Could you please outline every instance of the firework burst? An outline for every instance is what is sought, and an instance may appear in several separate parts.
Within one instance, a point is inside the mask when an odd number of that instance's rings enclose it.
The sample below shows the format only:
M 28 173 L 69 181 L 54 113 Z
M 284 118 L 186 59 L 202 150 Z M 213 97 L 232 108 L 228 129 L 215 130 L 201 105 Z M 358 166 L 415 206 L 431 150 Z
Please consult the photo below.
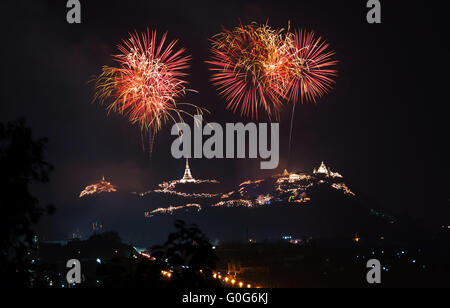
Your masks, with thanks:
M 302 102 L 307 101 L 316 103 L 316 99 L 323 96 L 331 90 L 337 72 L 334 68 L 338 61 L 333 60 L 334 52 L 328 50 L 329 44 L 324 41 L 321 37 L 316 38 L 314 32 L 308 32 L 301 30 L 297 30 L 294 34 L 290 34 L 291 38 L 289 41 L 292 43 L 290 47 L 291 56 L 289 74 L 287 75 L 289 79 L 288 95 L 288 99 L 293 102 L 297 101 L 299 97 Z
M 100 75 L 95 78 L 95 92 L 94 100 L 103 103 L 108 102 L 107 109 L 126 116 L 132 124 L 139 124 L 142 131 L 156 134 L 168 120 L 183 121 L 182 114 L 192 115 L 180 107 L 183 106 L 192 106 L 198 113 L 202 113 L 202 109 L 188 103 L 177 103 L 177 99 L 185 95 L 188 90 L 184 70 L 189 67 L 190 56 L 184 55 L 185 49 L 175 50 L 176 41 L 172 41 L 166 45 L 167 32 L 164 34 L 158 45 L 156 31 L 139 34 L 135 31 L 127 40 L 123 40 L 123 44 L 118 46 L 119 54 L 112 56 L 118 66 L 104 66 Z
M 289 65 L 291 46 L 283 34 L 284 30 L 273 30 L 267 25 L 260 25 L 253 23 L 245 26 L 241 25 L 231 30 L 225 30 L 212 38 L 212 59 L 206 62 L 212 65 L 210 69 L 213 73 L 211 80 L 228 102 L 227 108 L 235 112 L 240 110 L 241 115 L 257 119 L 260 109 L 266 111 L 269 117 L 278 117 L 279 111 L 288 86 L 288 81 L 284 76 Z
M 339 62 L 333 59 L 334 51 L 328 50 L 329 44 L 320 37 L 316 37 L 314 32 L 307 32 L 303 30 L 299 30 L 294 33 L 289 33 L 291 45 L 290 48 L 290 61 L 288 72 L 286 75 L 288 80 L 287 95 L 288 100 L 293 103 L 291 116 L 289 140 L 289 154 L 291 149 L 293 125 L 296 103 L 300 97 L 302 104 L 304 101 L 316 103 L 317 98 L 323 96 L 331 90 L 334 83 L 334 79 L 337 75 L 337 71 L 334 67 Z

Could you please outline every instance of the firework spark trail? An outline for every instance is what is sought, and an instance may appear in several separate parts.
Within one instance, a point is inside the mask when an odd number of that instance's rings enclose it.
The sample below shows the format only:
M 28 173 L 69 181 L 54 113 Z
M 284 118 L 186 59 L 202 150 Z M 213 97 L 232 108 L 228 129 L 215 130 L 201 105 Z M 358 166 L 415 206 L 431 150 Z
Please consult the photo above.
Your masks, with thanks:
M 135 31 L 127 40 L 123 40 L 123 44 L 118 46 L 119 54 L 113 56 L 113 60 L 117 63 L 117 67 L 104 66 L 100 75 L 94 79 L 96 92 L 93 99 L 103 104 L 108 100 L 112 99 L 107 108 L 108 112 L 113 111 L 126 116 L 132 124 L 139 124 L 141 130 L 149 134 L 150 151 L 154 140 L 154 136 L 168 120 L 184 122 L 182 115 L 194 116 L 180 107 L 193 107 L 197 114 L 201 114 L 205 110 L 192 104 L 184 103 L 177 103 L 177 99 L 185 95 L 190 90 L 186 88 L 187 82 L 184 78 L 187 74 L 183 71 L 188 68 L 191 57 L 184 55 L 185 49 L 175 50 L 176 40 L 166 44 L 167 32 L 163 35 L 158 45 L 156 31 L 151 32 L 147 29 L 146 33 L 139 34 Z
M 314 31 L 308 32 L 300 29 L 293 34 L 291 49 L 291 57 L 289 73 L 289 83 L 287 96 L 289 101 L 293 103 L 291 118 L 289 140 L 289 149 L 288 153 L 290 153 L 292 144 L 292 134 L 295 108 L 299 97 L 301 102 L 307 101 L 316 103 L 317 98 L 323 96 L 329 92 L 335 82 L 333 78 L 337 76 L 337 70 L 333 67 L 339 63 L 333 59 L 334 51 L 328 51 L 329 44 L 324 41 L 321 37 L 316 38 Z
M 210 69 L 213 73 L 211 80 L 228 102 L 227 108 L 235 112 L 240 108 L 241 115 L 257 119 L 259 110 L 262 109 L 267 112 L 269 118 L 278 118 L 281 105 L 288 86 L 285 79 L 282 75 L 288 67 L 290 55 L 290 45 L 283 35 L 283 30 L 273 30 L 267 25 L 260 25 L 254 23 L 245 26 L 241 25 L 231 30 L 225 30 L 212 38 L 212 60 L 206 62 L 212 65 Z

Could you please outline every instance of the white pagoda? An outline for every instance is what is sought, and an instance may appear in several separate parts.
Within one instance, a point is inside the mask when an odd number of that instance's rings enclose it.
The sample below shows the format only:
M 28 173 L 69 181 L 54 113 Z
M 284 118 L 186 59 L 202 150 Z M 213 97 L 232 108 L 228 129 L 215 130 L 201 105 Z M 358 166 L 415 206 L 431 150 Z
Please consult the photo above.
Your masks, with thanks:
M 322 161 L 320 166 L 318 170 L 314 169 L 313 173 L 316 174 L 320 174 L 327 175 L 329 174 L 329 170 L 328 169 L 325 165 L 323 161 Z
M 343 176 L 337 172 L 332 172 L 331 169 L 326 167 L 323 161 L 322 162 L 318 170 L 314 169 L 313 172 L 315 174 L 324 175 L 328 177 L 337 178 L 343 178 Z
M 189 166 L 188 161 L 188 159 L 186 159 L 186 165 L 184 175 L 182 179 L 181 178 L 180 183 L 195 183 L 196 181 L 192 176 Z

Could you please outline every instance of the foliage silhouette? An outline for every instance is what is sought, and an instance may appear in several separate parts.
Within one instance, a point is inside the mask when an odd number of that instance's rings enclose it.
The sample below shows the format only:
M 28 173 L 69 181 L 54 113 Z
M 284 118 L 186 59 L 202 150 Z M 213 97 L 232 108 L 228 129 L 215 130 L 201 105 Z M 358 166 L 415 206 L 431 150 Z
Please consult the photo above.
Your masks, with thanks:
M 83 242 L 83 246 L 95 244 L 97 248 L 103 251 L 111 251 L 121 245 L 120 251 L 129 251 L 125 254 L 120 253 L 115 257 L 106 259 L 97 268 L 96 275 L 100 282 L 97 287 L 126 288 L 131 287 L 135 288 L 184 287 L 220 287 L 219 283 L 212 278 L 212 271 L 215 267 L 216 259 L 212 246 L 197 226 L 189 225 L 178 219 L 175 223 L 176 232 L 170 234 L 165 244 L 161 246 L 155 246 L 150 249 L 153 259 L 137 254 L 133 247 L 121 243 L 117 233 L 111 232 L 93 235 L 88 240 Z M 164 270 L 171 270 L 173 274 L 170 279 L 165 278 L 160 274 Z M 96 252 L 97 256 L 101 252 Z
M 171 267 L 174 274 L 171 282 L 171 286 L 176 287 L 218 287 L 217 282 L 212 279 L 212 270 L 215 269 L 217 259 L 215 255 L 213 247 L 206 237 L 196 225 L 189 225 L 180 220 L 176 220 L 175 223 L 176 232 L 169 234 L 168 239 L 164 245 L 151 248 L 155 257 L 166 261 Z
M 0 197 L 0 205 L 3 219 L 0 225 L 0 286 L 17 287 L 26 287 L 32 285 L 32 267 L 26 256 L 33 247 L 33 239 L 35 235 L 31 227 L 37 223 L 43 214 L 53 214 L 54 210 L 53 206 L 40 207 L 38 199 L 30 193 L 29 186 L 33 183 L 48 183 L 50 171 L 54 168 L 44 160 L 44 149 L 47 139 L 33 139 L 31 129 L 27 127 L 24 120 L 20 119 L 6 124 L 0 123 L 0 168 L 1 172 L 0 181 L 1 192 Z

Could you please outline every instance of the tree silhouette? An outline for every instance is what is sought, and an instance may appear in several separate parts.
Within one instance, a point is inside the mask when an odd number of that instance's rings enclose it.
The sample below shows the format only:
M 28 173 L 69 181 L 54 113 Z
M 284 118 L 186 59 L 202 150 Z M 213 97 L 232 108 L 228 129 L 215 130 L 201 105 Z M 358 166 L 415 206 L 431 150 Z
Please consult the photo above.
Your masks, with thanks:
M 44 213 L 53 214 L 54 208 L 50 206 L 43 208 L 39 206 L 39 202 L 29 191 L 29 186 L 34 182 L 46 183 L 49 179 L 49 174 L 53 167 L 44 161 L 43 152 L 47 139 L 34 140 L 30 128 L 26 127 L 25 122 L 22 118 L 21 120 L 7 123 L 7 124 L 0 123 L 0 185 L 1 189 L 0 198 L 0 206 L 2 210 L 2 220 L 0 224 L 0 286 L 30 286 L 30 265 L 26 258 L 27 254 L 33 246 L 33 239 L 35 235 L 32 228 Z
M 216 265 L 216 257 L 212 246 L 206 237 L 196 225 L 189 225 L 180 220 L 176 220 L 175 223 L 176 232 L 169 234 L 168 239 L 163 246 L 153 247 L 154 255 L 158 258 L 166 261 L 170 265 L 174 272 L 172 286 L 181 287 L 210 287 L 217 286 L 216 282 L 211 279 L 212 271 Z
M 132 246 L 121 244 L 118 234 L 114 232 L 95 235 L 82 243 L 84 252 L 86 249 L 86 245 L 95 247 L 104 251 L 110 251 L 119 246 L 127 247 L 131 253 L 126 255 L 120 254 L 113 258 L 104 260 L 98 269 L 96 274 L 101 281 L 100 287 L 109 287 L 113 288 L 122 287 L 156 288 L 163 287 L 220 287 L 217 281 L 212 279 L 212 271 L 215 267 L 216 258 L 212 246 L 202 232 L 194 225 L 188 225 L 178 219 L 175 223 L 176 232 L 169 234 L 168 239 L 163 246 L 151 247 L 151 255 L 156 258 L 151 260 L 136 253 Z M 171 280 L 163 279 L 161 272 L 169 268 L 174 272 Z

